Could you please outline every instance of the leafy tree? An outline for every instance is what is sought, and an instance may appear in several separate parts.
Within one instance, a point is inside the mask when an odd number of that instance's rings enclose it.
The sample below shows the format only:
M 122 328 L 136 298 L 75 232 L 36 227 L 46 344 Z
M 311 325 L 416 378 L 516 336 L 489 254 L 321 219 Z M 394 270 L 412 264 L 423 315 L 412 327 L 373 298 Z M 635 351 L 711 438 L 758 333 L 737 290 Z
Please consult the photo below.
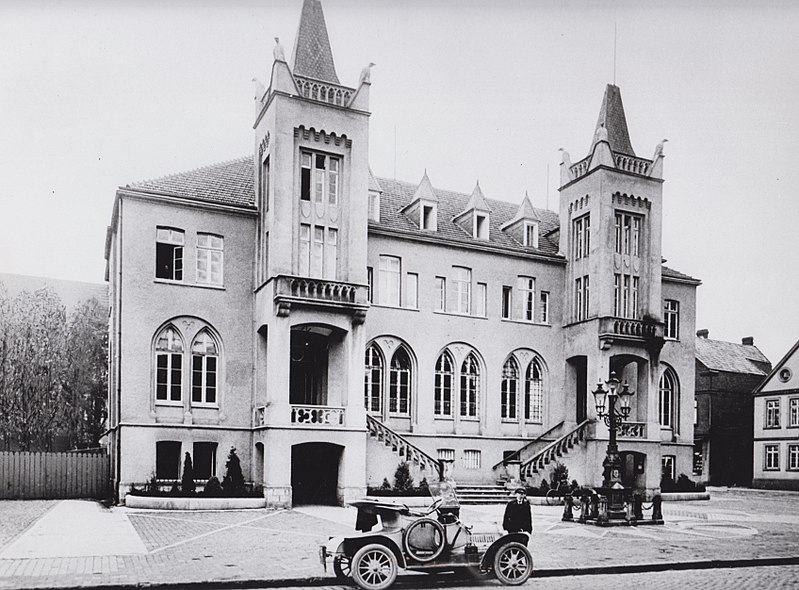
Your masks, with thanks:
M 409 466 L 407 462 L 401 461 L 397 468 L 394 475 L 394 489 L 403 492 L 408 490 L 414 487 L 414 482 L 410 472 Z
M 226 463 L 226 472 L 221 485 L 226 494 L 235 496 L 243 494 L 244 490 L 244 480 L 239 457 L 237 456 L 235 447 L 231 447 Z
M 189 452 L 185 452 L 183 469 L 183 473 L 181 481 L 181 491 L 185 494 L 193 494 L 196 488 L 194 478 L 193 466 L 191 456 Z

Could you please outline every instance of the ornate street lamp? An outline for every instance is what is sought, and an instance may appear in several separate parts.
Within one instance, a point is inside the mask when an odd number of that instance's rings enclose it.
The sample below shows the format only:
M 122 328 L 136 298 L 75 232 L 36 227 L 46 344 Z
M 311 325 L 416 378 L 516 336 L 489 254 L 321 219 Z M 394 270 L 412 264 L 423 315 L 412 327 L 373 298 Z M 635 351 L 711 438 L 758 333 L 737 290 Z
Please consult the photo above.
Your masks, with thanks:
M 609 441 L 603 466 L 603 479 L 602 490 L 608 499 L 608 514 L 610 518 L 624 516 L 624 487 L 622 483 L 621 472 L 622 468 L 617 443 L 617 431 L 629 416 L 631 410 L 630 403 L 633 393 L 626 381 L 621 384 L 613 371 L 609 380 L 604 383 L 600 380 L 594 393 L 596 408 L 598 418 L 603 419 L 609 430 Z

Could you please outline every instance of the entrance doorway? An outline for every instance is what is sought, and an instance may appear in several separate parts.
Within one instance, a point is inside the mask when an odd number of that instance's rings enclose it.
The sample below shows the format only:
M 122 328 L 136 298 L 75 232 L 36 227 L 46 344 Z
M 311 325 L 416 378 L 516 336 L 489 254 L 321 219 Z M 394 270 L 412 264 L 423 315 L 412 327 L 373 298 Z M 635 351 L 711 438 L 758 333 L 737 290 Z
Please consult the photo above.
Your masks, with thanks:
M 575 408 L 576 412 L 575 419 L 578 424 L 586 420 L 588 416 L 588 375 L 587 370 L 588 360 L 586 356 L 576 356 L 567 360 L 568 364 L 572 367 L 575 396 Z
M 292 505 L 339 505 L 337 491 L 340 464 L 343 448 L 336 444 L 315 442 L 298 444 L 292 447 L 291 466 Z

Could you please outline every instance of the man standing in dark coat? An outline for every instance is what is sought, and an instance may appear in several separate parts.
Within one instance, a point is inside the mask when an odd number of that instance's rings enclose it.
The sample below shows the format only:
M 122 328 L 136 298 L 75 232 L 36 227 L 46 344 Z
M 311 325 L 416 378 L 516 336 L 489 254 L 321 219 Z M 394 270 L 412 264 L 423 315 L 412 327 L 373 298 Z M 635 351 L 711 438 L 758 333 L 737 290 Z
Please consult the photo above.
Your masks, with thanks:
M 509 532 L 522 532 L 532 533 L 532 518 L 530 505 L 526 497 L 526 490 L 522 487 L 518 487 L 514 492 L 516 497 L 506 505 L 503 521 L 503 528 Z

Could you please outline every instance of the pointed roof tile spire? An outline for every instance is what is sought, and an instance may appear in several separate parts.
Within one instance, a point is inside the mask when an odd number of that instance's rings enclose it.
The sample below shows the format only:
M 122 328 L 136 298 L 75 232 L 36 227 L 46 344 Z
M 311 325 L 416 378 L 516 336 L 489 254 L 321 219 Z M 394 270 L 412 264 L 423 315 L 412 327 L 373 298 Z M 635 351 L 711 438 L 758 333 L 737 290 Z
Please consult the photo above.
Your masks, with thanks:
M 533 206 L 527 191 L 525 191 L 525 196 L 517 211 L 514 220 L 524 219 L 540 221 L 540 217 Z
M 483 211 L 490 212 L 491 210 L 486 201 L 479 184 L 479 180 L 478 180 L 474 189 L 466 206 L 465 211 L 468 211 L 473 209 Z
M 301 16 L 292 56 L 292 70 L 293 74 L 336 84 L 340 84 L 336 73 L 324 16 L 320 0 L 304 0 Z
M 414 203 L 420 200 L 438 202 L 438 198 L 435 194 L 434 190 L 428 176 L 426 168 L 424 174 L 412 198 L 411 202 Z
M 604 126 L 611 149 L 614 153 L 618 153 L 635 156 L 630 140 L 620 90 L 617 86 L 608 83 L 602 102 L 596 127 L 595 138 L 600 134 L 604 135 L 600 128 Z M 592 141 L 592 147 L 596 140 Z

